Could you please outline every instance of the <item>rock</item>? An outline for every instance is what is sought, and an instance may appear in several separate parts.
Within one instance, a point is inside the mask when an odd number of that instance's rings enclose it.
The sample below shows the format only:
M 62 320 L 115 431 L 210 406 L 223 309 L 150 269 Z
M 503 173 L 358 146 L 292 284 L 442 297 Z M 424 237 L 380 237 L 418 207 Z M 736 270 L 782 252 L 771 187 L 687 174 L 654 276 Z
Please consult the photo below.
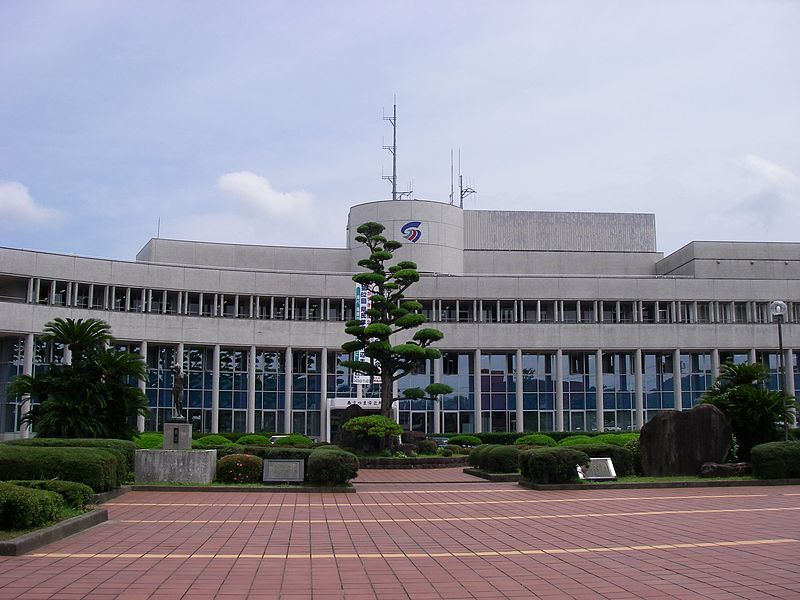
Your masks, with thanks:
M 708 462 L 701 466 L 700 477 L 733 477 L 747 475 L 751 472 L 749 463 L 720 463 Z
M 697 475 L 702 465 L 709 462 L 723 463 L 731 445 L 732 430 L 726 416 L 717 408 L 708 404 L 701 404 L 688 411 L 666 411 L 660 412 L 642 427 L 640 438 L 641 456 L 644 475 L 651 476 Z

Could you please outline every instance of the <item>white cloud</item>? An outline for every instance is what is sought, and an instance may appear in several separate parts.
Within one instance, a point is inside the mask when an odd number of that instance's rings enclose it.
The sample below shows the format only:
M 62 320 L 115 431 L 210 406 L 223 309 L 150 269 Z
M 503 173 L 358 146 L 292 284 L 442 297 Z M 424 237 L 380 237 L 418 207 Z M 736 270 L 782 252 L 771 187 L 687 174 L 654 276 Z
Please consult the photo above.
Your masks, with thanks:
M 752 191 L 740 202 L 735 206 L 735 210 L 746 220 L 745 226 L 759 226 L 764 233 L 786 237 L 791 234 L 786 230 L 789 223 L 795 223 L 800 199 L 800 177 L 787 168 L 753 154 L 748 154 L 738 161 L 738 165 L 747 176 L 752 186 Z
M 28 189 L 22 183 L 11 181 L 0 181 L 0 212 L 3 216 L 2 223 L 7 226 L 14 226 L 19 225 L 41 227 L 49 227 L 59 225 L 63 220 L 63 215 L 57 210 L 39 206 L 29 193 Z
M 224 174 L 217 181 L 217 188 L 227 194 L 236 203 L 255 217 L 283 218 L 291 221 L 304 220 L 311 216 L 312 195 L 304 191 L 280 192 L 275 190 L 266 178 L 248 171 L 241 171 Z
M 758 156 L 752 154 L 748 154 L 743 157 L 739 163 L 742 168 L 751 175 L 765 184 L 787 192 L 796 191 L 800 191 L 800 178 L 790 170 Z

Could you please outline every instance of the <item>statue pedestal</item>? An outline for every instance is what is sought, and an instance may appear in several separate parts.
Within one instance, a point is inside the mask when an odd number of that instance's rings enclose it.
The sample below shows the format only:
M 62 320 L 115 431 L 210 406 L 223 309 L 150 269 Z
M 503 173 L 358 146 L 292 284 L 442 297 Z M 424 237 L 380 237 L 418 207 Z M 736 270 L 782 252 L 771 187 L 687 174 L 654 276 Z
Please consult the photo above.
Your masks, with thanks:
M 217 459 L 217 450 L 136 450 L 135 457 L 135 482 L 140 483 L 185 483 L 206 484 L 211 482 L 215 479 Z
M 163 436 L 163 450 L 190 450 L 192 443 L 192 424 L 185 421 L 168 421 L 164 423 Z

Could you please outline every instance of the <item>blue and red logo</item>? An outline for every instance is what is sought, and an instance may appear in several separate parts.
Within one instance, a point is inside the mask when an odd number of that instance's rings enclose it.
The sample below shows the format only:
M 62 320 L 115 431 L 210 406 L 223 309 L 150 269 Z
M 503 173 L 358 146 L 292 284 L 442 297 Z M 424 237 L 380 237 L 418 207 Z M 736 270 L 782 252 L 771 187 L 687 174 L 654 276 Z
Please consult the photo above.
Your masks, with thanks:
M 400 230 L 403 237 L 410 242 L 415 243 L 421 238 L 422 233 L 420 229 L 421 221 L 412 221 L 405 224 Z

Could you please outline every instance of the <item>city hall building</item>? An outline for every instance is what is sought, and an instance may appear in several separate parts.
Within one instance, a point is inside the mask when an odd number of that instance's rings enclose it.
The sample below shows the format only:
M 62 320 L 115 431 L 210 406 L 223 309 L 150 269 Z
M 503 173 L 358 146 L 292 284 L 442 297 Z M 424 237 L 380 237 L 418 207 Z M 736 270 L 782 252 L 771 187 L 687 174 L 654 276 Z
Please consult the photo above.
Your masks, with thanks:
M 27 399 L 7 396 L 4 385 L 16 374 L 37 374 L 52 361 L 69 361 L 68 352 L 41 339 L 43 325 L 56 317 L 107 320 L 120 346 L 143 355 L 149 374 L 142 386 L 150 402 L 150 416 L 139 423 L 143 429 L 158 430 L 171 408 L 172 364 L 180 364 L 188 376 L 184 403 L 199 428 L 211 432 L 234 431 L 300 432 L 326 440 L 337 427 L 343 409 L 352 402 L 376 410 L 377 386 L 354 386 L 351 373 L 341 367 L 344 324 L 354 314 L 354 275 L 366 250 L 355 241 L 357 225 L 370 220 L 385 224 L 387 236 L 405 243 L 396 257 L 416 261 L 422 278 L 410 291 L 445 338 L 437 344 L 444 356 L 395 384 L 399 396 L 404 388 L 442 381 L 455 390 L 439 402 L 401 400 L 395 403 L 396 417 L 405 428 L 431 432 L 636 430 L 658 411 L 690 409 L 709 386 L 724 361 L 765 363 L 773 372 L 771 387 L 779 384 L 778 330 L 770 310 L 771 300 L 785 300 L 789 309 L 782 327 L 787 391 L 793 395 L 800 375 L 800 243 L 692 242 L 668 256 L 656 251 L 655 215 L 464 210 L 443 202 L 404 200 L 363 203 L 350 209 L 345 248 L 302 248 L 151 239 L 131 263 L 0 247 L 0 429 L 5 437 L 30 435 L 18 422 L 28 407 Z

